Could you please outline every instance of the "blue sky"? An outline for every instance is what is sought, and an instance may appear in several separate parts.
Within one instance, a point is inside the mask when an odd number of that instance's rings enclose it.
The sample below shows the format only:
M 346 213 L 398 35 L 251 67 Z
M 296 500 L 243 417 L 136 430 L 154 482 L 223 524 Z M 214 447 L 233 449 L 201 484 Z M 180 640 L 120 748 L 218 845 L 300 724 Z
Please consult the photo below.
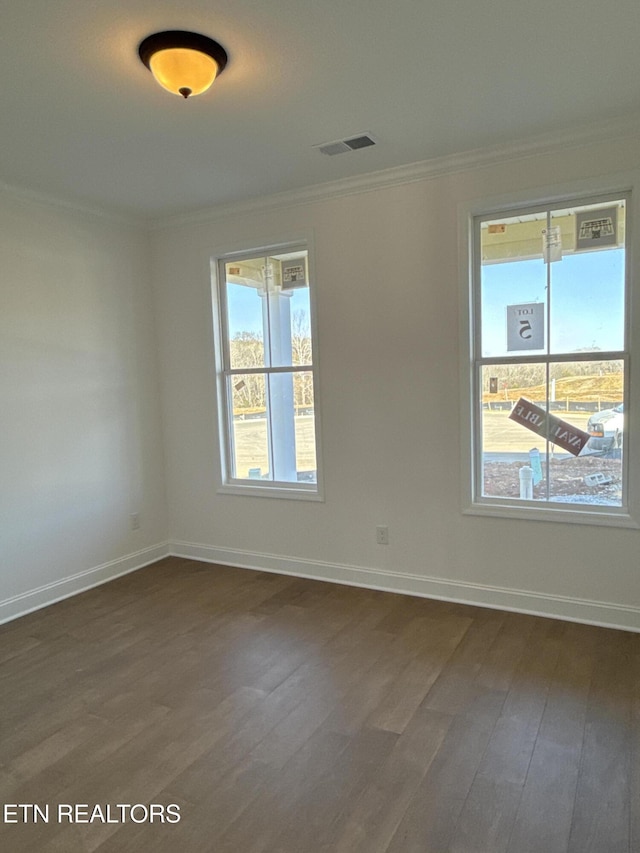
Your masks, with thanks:
M 601 351 L 622 349 L 624 316 L 624 249 L 611 249 L 565 255 L 562 260 L 551 263 L 552 316 L 551 339 L 553 352 L 569 352 L 597 347 Z M 531 302 L 546 303 L 546 266 L 541 258 L 503 263 L 487 264 L 482 267 L 482 304 L 483 356 L 507 355 L 506 344 L 506 306 Z M 228 284 L 229 338 L 240 332 L 262 333 L 262 301 L 255 288 Z M 291 298 L 291 314 L 303 309 L 309 317 L 309 292 L 307 287 L 293 290 Z
M 253 332 L 262 335 L 263 328 L 262 317 L 262 300 L 255 288 L 230 283 L 227 287 L 227 292 L 229 328 L 229 336 L 231 340 L 239 332 Z M 291 303 L 291 314 L 292 320 L 296 311 L 305 310 L 308 322 L 309 316 L 309 290 L 306 286 L 292 290 Z
M 620 350 L 624 344 L 624 249 L 611 249 L 565 255 L 562 259 L 551 264 L 551 351 L 565 353 L 583 349 Z M 482 267 L 482 304 L 483 356 L 512 355 L 506 351 L 506 306 L 531 302 L 546 303 L 546 266 L 542 258 L 503 263 L 487 264 Z

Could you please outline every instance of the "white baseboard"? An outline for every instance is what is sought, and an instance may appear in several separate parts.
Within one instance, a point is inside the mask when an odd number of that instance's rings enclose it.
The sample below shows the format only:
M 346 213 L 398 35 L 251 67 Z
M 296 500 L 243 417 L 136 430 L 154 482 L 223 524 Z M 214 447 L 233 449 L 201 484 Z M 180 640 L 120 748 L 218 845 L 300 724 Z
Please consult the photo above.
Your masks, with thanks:
M 572 598 L 509 588 L 504 588 L 399 572 L 385 572 L 377 569 L 293 558 L 179 541 L 171 541 L 153 546 L 7 599 L 0 601 L 0 624 L 11 620 L 139 569 L 168 556 L 173 556 L 247 569 L 268 572 L 479 606 L 626 630 L 640 633 L 640 608 L 614 603 Z
M 10 598 L 0 601 L 0 624 L 17 618 L 31 612 L 87 590 L 144 567 L 169 555 L 170 551 L 168 543 L 161 543 L 45 585 Z
M 510 611 L 631 631 L 640 633 L 640 608 L 619 604 L 573 598 L 515 589 L 498 587 L 399 572 L 385 572 L 375 569 L 236 550 L 180 541 L 169 541 L 169 553 L 174 556 L 246 569 L 270 572 L 386 591 Z

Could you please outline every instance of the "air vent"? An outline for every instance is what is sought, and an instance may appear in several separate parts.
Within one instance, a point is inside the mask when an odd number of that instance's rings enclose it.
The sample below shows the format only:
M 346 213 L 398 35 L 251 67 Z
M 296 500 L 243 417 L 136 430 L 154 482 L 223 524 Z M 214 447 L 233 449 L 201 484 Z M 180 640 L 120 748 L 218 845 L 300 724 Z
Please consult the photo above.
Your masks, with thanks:
M 340 140 L 314 145 L 313 147 L 317 149 L 322 153 L 331 156 L 370 147 L 376 145 L 377 141 L 373 135 L 367 132 L 355 136 Z
M 347 146 L 345 142 L 340 141 L 318 145 L 313 147 L 317 147 L 321 153 L 331 156 L 342 153 L 346 153 L 352 149 Z
M 345 140 L 345 143 L 350 149 L 355 150 L 375 145 L 376 143 L 373 138 L 365 134 L 349 139 Z

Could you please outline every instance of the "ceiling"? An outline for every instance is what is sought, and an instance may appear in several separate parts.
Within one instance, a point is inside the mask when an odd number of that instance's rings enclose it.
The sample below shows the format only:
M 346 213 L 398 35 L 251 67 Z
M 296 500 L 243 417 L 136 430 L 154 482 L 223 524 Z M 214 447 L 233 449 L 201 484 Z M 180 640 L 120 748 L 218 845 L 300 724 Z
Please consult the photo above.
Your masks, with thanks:
M 518 0 L 291 0 L 117 0 L 1 0 L 0 183 L 73 202 L 151 218 L 244 200 L 425 160 L 640 115 L 640 4 L 635 0 L 538 0 L 537 4 Z M 219 41 L 230 53 L 227 69 L 207 94 L 186 101 L 161 89 L 137 57 L 137 45 L 149 33 L 167 29 L 197 30 Z M 377 146 L 330 157 L 317 152 L 312 146 L 366 131 L 377 137 Z

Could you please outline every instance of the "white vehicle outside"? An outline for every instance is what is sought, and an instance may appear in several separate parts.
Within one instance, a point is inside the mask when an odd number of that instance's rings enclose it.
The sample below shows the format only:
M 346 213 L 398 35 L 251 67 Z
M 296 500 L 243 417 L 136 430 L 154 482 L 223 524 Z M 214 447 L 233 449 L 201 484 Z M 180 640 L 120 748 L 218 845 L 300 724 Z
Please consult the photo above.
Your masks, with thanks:
M 613 408 L 594 413 L 589 419 L 587 425 L 587 431 L 591 436 L 587 445 L 588 449 L 595 451 L 606 451 L 622 447 L 623 439 L 624 422 L 623 403 Z

